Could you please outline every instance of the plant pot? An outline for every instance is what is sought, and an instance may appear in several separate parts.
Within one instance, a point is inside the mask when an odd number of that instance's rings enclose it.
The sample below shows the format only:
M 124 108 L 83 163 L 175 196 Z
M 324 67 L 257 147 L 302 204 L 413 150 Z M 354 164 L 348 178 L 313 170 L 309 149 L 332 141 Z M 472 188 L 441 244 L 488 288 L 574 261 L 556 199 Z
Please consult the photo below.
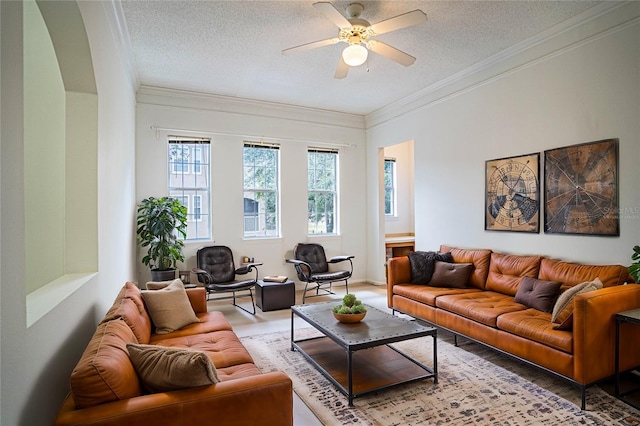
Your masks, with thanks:
M 176 269 L 164 270 L 151 269 L 151 280 L 154 281 L 167 281 L 174 280 L 176 277 Z
M 340 314 L 333 312 L 334 317 L 340 322 L 343 323 L 357 323 L 361 321 L 366 316 L 366 312 L 362 313 L 354 314 Z

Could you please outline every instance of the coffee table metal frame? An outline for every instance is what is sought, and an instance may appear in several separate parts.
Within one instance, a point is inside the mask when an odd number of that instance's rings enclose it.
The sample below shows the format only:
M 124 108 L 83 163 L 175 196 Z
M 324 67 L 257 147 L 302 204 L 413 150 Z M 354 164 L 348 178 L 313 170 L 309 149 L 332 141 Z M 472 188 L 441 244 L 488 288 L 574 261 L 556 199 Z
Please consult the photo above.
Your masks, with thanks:
M 340 324 L 332 315 L 331 308 L 338 303 L 334 301 L 302 305 L 295 305 L 291 307 L 291 351 L 297 350 L 348 398 L 349 406 L 353 406 L 353 398 L 399 385 L 429 378 L 434 378 L 434 384 L 438 384 L 437 365 L 437 328 L 425 326 L 413 321 L 394 316 L 366 304 L 367 314 L 362 323 L 368 322 L 378 329 L 378 333 L 363 332 L 362 324 Z M 383 345 L 391 349 L 409 361 L 422 369 L 425 373 L 408 379 L 354 393 L 353 388 L 353 354 L 361 350 L 375 348 Z M 348 383 L 347 389 L 301 347 L 300 343 L 329 338 L 346 352 L 346 364 Z M 433 368 L 426 366 L 389 344 L 430 335 L 433 339 Z M 298 316 L 324 335 L 305 339 L 295 340 L 294 316 Z

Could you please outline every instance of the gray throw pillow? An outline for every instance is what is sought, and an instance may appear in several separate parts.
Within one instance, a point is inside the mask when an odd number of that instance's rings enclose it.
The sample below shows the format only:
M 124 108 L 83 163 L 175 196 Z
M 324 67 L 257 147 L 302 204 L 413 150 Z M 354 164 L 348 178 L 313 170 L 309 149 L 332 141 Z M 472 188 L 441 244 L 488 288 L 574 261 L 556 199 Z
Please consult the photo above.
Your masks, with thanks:
M 561 282 L 540 280 L 535 278 L 528 277 L 524 277 L 519 286 L 515 298 L 515 303 L 520 303 L 528 307 L 536 309 L 543 312 L 551 313 L 557 298 L 561 284 Z

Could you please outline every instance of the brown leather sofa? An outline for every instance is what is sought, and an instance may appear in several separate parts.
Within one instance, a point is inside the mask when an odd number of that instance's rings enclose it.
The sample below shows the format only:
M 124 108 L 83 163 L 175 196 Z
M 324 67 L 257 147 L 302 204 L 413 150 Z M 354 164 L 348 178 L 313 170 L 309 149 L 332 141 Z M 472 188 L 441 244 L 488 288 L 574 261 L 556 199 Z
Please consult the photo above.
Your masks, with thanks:
M 626 267 L 618 265 L 584 265 L 555 260 L 540 256 L 522 256 L 497 253 L 487 249 L 481 250 L 455 248 L 442 245 L 439 252 L 450 252 L 455 263 L 473 263 L 472 271 L 465 288 L 435 287 L 423 284 L 412 284 L 410 259 L 406 256 L 389 259 L 387 266 L 387 284 L 388 306 L 394 310 L 409 315 L 491 347 L 555 374 L 579 386 L 581 390 L 582 409 L 585 409 L 586 388 L 605 378 L 614 375 L 615 313 L 640 307 L 640 285 L 627 283 L 634 283 Z M 600 278 L 605 288 L 575 295 L 573 302 L 573 330 L 554 329 L 551 322 L 551 314 L 516 303 L 514 299 L 521 281 L 526 276 L 548 281 L 557 281 L 561 283 L 560 293 L 576 284 Z M 640 353 L 633 347 L 640 339 L 638 328 L 626 328 L 623 324 L 621 344 L 621 371 L 640 366 Z
M 72 374 L 71 389 L 56 418 L 55 425 L 131 425 L 146 424 L 175 426 L 180 425 L 217 424 L 224 425 L 247 424 L 293 425 L 292 381 L 282 372 L 261 373 L 221 312 L 207 312 L 205 288 L 186 289 L 189 300 L 200 322 L 190 324 L 168 334 L 156 334 L 139 289 L 134 283 L 126 283 L 94 335 Z M 126 343 L 158 345 L 202 351 L 213 361 L 220 382 L 214 384 L 158 393 L 145 393 L 126 349 Z

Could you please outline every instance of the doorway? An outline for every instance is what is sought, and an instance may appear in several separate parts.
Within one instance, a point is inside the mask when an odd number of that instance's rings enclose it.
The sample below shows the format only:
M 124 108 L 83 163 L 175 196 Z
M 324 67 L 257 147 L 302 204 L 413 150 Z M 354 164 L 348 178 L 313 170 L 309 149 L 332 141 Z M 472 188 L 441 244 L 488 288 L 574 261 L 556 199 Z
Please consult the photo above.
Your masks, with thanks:
M 384 176 L 381 180 L 381 200 L 383 204 L 381 221 L 384 225 L 386 261 L 391 257 L 405 256 L 415 250 L 414 166 L 414 142 L 411 140 L 382 148 L 383 153 L 382 158 L 383 163 L 382 168 Z

